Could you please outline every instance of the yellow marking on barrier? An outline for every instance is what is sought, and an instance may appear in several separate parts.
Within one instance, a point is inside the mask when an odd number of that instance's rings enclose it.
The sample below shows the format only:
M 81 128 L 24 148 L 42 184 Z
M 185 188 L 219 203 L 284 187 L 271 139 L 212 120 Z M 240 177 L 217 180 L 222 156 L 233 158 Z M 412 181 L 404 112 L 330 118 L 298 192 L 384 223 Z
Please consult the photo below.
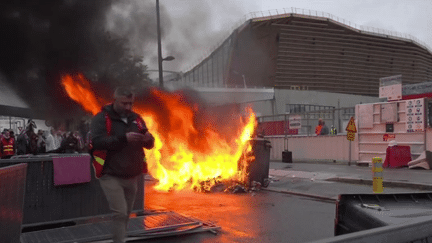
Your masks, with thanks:
M 97 163 L 101 164 L 99 165 L 104 165 L 104 161 L 106 161 L 101 158 L 96 156 L 94 156 L 95 159 Z

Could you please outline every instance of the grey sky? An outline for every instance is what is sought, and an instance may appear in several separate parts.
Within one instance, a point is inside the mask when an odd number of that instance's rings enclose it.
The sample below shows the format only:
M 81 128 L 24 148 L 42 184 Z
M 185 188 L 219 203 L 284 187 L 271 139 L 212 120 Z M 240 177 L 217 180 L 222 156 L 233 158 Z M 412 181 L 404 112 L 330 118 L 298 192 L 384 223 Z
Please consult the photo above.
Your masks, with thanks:
M 196 64 L 207 55 L 231 32 L 233 28 L 241 22 L 247 13 L 261 11 L 267 15 L 269 10 L 273 10 L 291 12 L 291 8 L 296 8 L 327 13 L 341 20 L 349 21 L 351 25 L 371 27 L 413 36 L 426 45 L 432 50 L 432 0 L 290 0 L 167 0 L 160 0 L 169 18 L 170 27 L 166 27 L 166 34 L 163 40 L 163 52 L 164 56 L 172 55 L 176 56 L 176 60 L 169 62 L 164 62 L 164 70 L 185 71 Z M 148 63 L 150 68 L 157 69 L 154 57 L 157 53 L 156 43 L 145 45 L 148 52 L 153 58 Z

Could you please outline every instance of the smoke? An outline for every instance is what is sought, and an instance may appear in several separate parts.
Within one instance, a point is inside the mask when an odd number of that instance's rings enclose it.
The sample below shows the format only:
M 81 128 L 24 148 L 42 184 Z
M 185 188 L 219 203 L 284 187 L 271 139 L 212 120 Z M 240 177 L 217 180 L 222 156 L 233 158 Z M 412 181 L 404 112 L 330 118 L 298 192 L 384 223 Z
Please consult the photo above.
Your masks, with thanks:
M 164 70 L 177 71 L 182 71 L 196 64 L 213 50 L 231 31 L 234 24 L 246 14 L 245 6 L 241 6 L 241 2 L 235 2 L 227 0 L 214 1 L 210 0 L 189 1 L 169 0 L 160 0 L 160 12 L 162 44 L 162 53 L 163 57 L 170 56 L 174 56 L 175 60 L 163 63 Z M 109 31 L 122 36 L 127 36 L 135 53 L 143 54 L 145 62 L 149 65 L 150 69 L 157 69 L 157 38 L 155 2 L 151 1 L 130 0 L 116 3 L 108 14 L 108 27 Z
M 0 40 L 0 69 L 14 89 L 33 109 L 39 112 L 52 111 L 58 115 L 66 114 L 66 112 L 74 111 L 74 104 L 67 99 L 59 83 L 61 73 L 72 73 L 91 68 L 98 59 L 99 55 L 97 47 L 98 41 L 104 33 L 105 14 L 112 1 L 102 0 L 83 1 L 65 0 L 46 0 L 32 1 L 26 1 L 3 1 L 0 5 L 0 32 L 2 36 Z
M 25 0 L 23 1 L 1 1 L 0 6 L 0 32 L 2 36 L 0 40 L 0 71 L 18 95 L 22 98 L 37 112 L 43 113 L 47 117 L 57 117 L 70 116 L 80 112 L 79 106 L 69 99 L 60 82 L 61 76 L 66 73 L 71 74 L 82 72 L 91 80 L 96 87 L 102 87 L 107 90 L 112 89 L 121 80 L 115 81 L 95 76 L 110 63 L 106 60 L 114 60 L 130 50 L 133 55 L 142 55 L 144 65 L 157 70 L 157 41 L 155 1 L 130 0 L 126 1 L 114 0 Z M 227 34 L 226 26 L 232 26 L 232 20 L 240 17 L 244 14 L 240 10 L 240 6 L 228 5 L 229 0 L 222 0 L 216 4 L 210 0 L 196 1 L 176 1 L 160 0 L 160 11 L 163 48 L 163 56 L 175 55 L 175 61 L 164 62 L 164 70 L 180 71 L 193 61 L 199 59 L 222 38 L 222 33 Z

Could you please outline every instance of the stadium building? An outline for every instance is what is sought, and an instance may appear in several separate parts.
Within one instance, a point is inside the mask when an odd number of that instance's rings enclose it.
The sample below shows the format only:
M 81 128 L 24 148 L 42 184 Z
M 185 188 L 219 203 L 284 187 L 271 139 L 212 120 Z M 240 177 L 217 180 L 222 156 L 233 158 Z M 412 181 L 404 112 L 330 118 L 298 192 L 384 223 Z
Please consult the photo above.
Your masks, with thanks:
M 379 92 L 379 78 L 402 74 L 403 84 L 411 84 L 424 82 L 432 80 L 432 53 L 426 46 L 411 36 L 398 33 L 369 28 L 365 29 L 349 22 L 328 14 L 313 11 L 297 9 L 292 9 L 291 13 L 277 14 L 259 17 L 255 14 L 232 32 L 229 37 L 206 58 L 190 70 L 184 73 L 178 83 L 183 86 L 204 87 L 251 87 L 304 90 L 377 97 Z

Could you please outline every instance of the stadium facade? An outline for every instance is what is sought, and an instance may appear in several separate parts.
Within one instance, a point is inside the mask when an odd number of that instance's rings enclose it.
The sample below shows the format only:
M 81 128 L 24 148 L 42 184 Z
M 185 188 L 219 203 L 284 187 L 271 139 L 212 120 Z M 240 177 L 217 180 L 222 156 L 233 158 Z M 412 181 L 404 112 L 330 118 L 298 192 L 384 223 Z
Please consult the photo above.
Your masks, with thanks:
M 373 29 L 363 30 L 357 28 L 347 21 L 340 21 L 335 17 L 328 14 L 308 14 L 297 10 L 292 13 L 277 14 L 268 16 L 250 18 L 237 28 L 206 58 L 197 65 L 183 74 L 177 84 L 181 86 L 204 87 L 253 87 L 318 91 L 377 97 L 379 92 L 379 79 L 386 76 L 402 75 L 403 84 L 410 84 L 432 81 L 432 52 L 424 45 L 412 38 L 398 34 Z

